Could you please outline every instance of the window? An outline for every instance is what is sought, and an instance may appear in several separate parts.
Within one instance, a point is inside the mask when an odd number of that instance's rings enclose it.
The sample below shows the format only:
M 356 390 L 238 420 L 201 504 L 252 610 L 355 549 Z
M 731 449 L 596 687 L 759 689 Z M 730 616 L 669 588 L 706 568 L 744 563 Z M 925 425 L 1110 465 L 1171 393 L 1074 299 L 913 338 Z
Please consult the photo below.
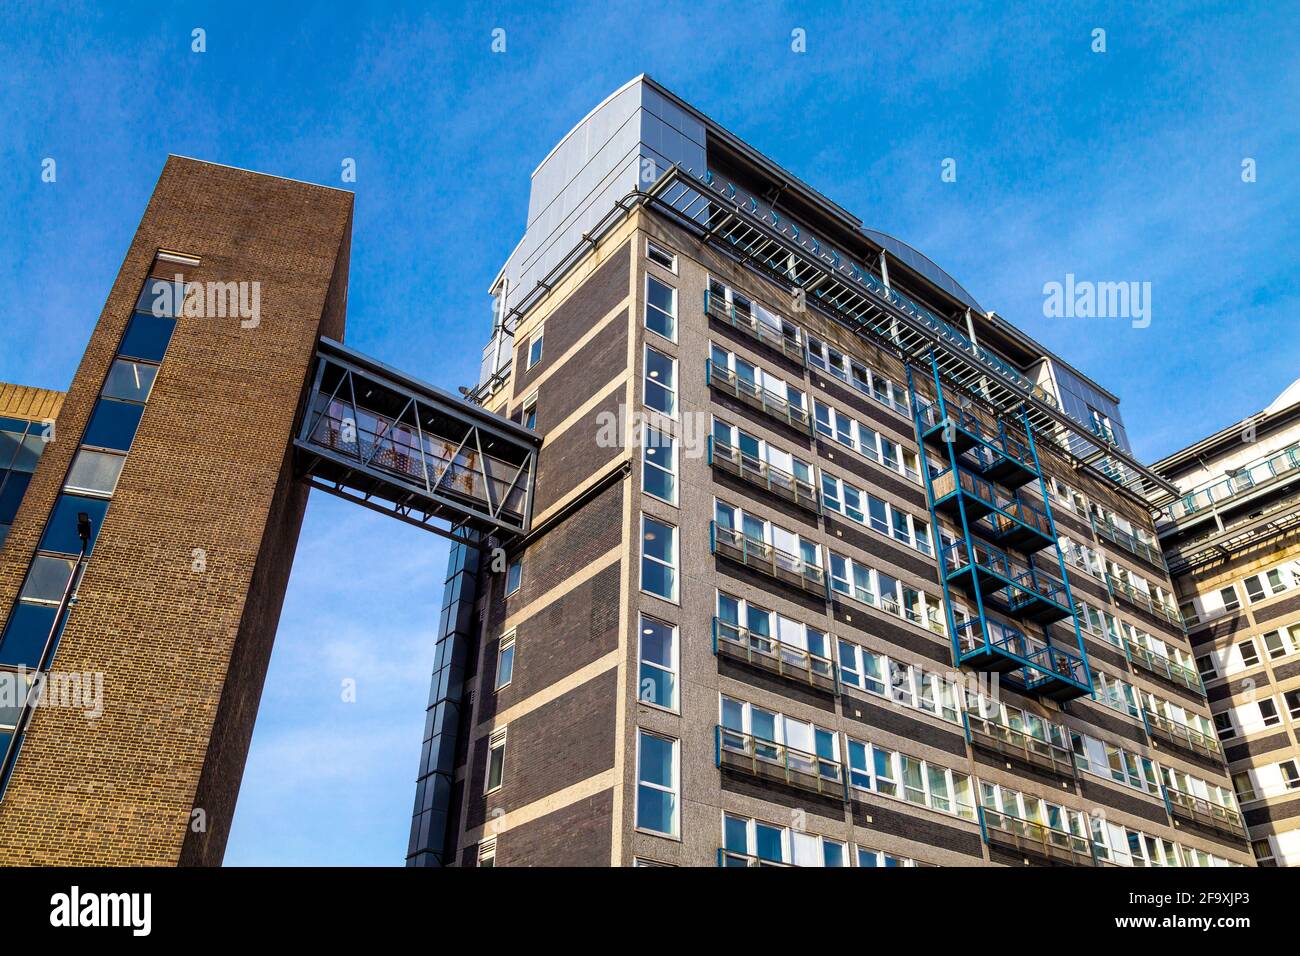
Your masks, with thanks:
M 71 578 L 76 562 L 72 559 L 38 554 L 32 562 L 20 596 L 21 600 L 58 605 Z
M 1283 631 L 1275 631 L 1263 635 L 1264 645 L 1270 659 L 1275 659 L 1286 656 L 1290 653 L 1290 649 Z
M 677 454 L 676 443 L 672 436 L 656 428 L 646 425 L 644 431 L 642 484 L 644 493 L 673 505 L 677 505 L 676 488 Z
M 646 275 L 646 292 L 645 325 L 647 329 L 671 341 L 676 341 L 676 312 L 677 290 L 653 277 Z
M 1253 577 L 1245 579 L 1244 583 L 1248 597 L 1252 603 L 1262 600 L 1266 597 L 1263 585 L 1258 577 Z
M 928 556 L 932 556 L 933 550 L 928 522 L 913 516 L 822 470 L 821 477 L 823 504 L 826 509 L 837 512 L 860 524 L 867 526 L 881 534 L 890 537 Z
M 544 325 L 534 331 L 529 338 L 527 348 L 527 358 L 526 369 L 530 369 L 534 367 L 541 361 L 543 353 L 544 337 Z
M 1259 866 L 1276 866 L 1275 855 L 1270 838 L 1266 837 L 1264 839 L 1252 841 L 1251 846 L 1252 852 Z
M 1252 667 L 1260 663 L 1260 659 L 1256 648 L 1253 639 L 1247 639 L 1238 643 L 1237 645 L 1243 664 L 1247 667 Z
M 15 604 L 0 638 L 0 664 L 16 667 L 35 668 L 40 663 L 55 620 L 57 609 L 55 605 L 21 601 Z
M 1213 714 L 1213 722 L 1218 735 L 1221 740 L 1228 739 L 1236 736 L 1236 730 L 1229 712 L 1222 712 Z
M 674 273 L 677 271 L 677 255 L 651 240 L 647 239 L 646 256 L 650 261 Z
M 1256 793 L 1249 772 L 1244 771 L 1232 774 L 1231 778 L 1234 790 L 1239 801 L 1247 801 L 1256 799 Z
M 495 688 L 499 690 L 509 685 L 512 679 L 515 654 L 515 631 L 511 632 L 500 639 L 498 651 L 496 684 Z
M 886 796 L 896 797 L 946 813 L 952 813 L 967 819 L 976 819 L 970 776 L 879 746 L 848 738 L 849 783 L 854 787 L 874 791 Z
M 506 578 L 505 595 L 510 596 L 519 590 L 522 578 L 522 557 L 518 557 L 509 562 L 506 571 Z
M 95 447 L 126 452 L 130 448 L 144 410 L 142 405 L 101 398 L 97 403 L 83 437 L 83 444 Z
M 904 867 L 914 867 L 916 862 L 908 858 L 897 856 L 883 851 L 861 846 L 856 846 L 856 866 L 861 867 L 883 868 Z
M 537 426 L 537 413 L 538 393 L 535 392 L 526 399 L 522 407 L 521 416 L 521 423 L 524 427 L 535 430 Z
M 175 319 L 135 312 L 132 316 L 119 348 L 119 355 L 156 362 L 161 361 L 175 326 Z
M 1221 589 L 1219 593 L 1223 603 L 1224 612 L 1236 611 L 1240 606 L 1238 595 L 1233 586 L 1229 586 Z
M 640 620 L 640 642 L 639 699 L 643 702 L 671 710 L 677 709 L 678 640 L 676 627 L 643 615 Z
M 1179 612 L 1188 626 L 1193 625 L 1199 622 L 1199 615 L 1194 601 L 1189 601 L 1179 605 Z
M 159 367 L 117 358 L 113 363 L 101 394 L 106 397 L 144 403 L 147 400 Z
M 86 514 L 90 521 L 90 535 L 87 547 L 87 554 L 92 552 L 109 504 L 107 499 L 78 496 L 64 493 L 60 496 L 48 522 L 39 546 L 41 551 L 73 555 L 79 555 L 82 547 L 79 529 L 79 515 Z
M 673 602 L 677 601 L 677 580 L 676 565 L 677 557 L 676 528 L 642 514 L 642 527 L 641 590 Z
M 1196 664 L 1202 680 L 1208 680 L 1217 676 L 1217 670 L 1213 655 L 1204 655 L 1196 658 Z
M 494 867 L 496 854 L 496 839 L 488 839 L 478 845 L 477 862 L 478 867 Z
M 1275 726 L 1282 721 L 1275 702 L 1271 699 L 1258 701 L 1258 707 L 1261 720 L 1265 727 Z
M 80 449 L 76 454 L 65 487 L 69 490 L 82 491 L 111 496 L 114 492 L 125 461 L 124 455 Z
M 507 731 L 504 727 L 493 732 L 489 740 L 489 746 L 487 766 L 485 781 L 485 793 L 491 793 L 502 787 Z
M 637 753 L 637 781 L 636 828 L 670 837 L 678 835 L 678 741 L 639 729 Z
M 646 406 L 671 417 L 676 417 L 675 360 L 647 346 L 645 350 L 644 389 L 644 401 Z
M 1288 709 L 1291 718 L 1293 722 L 1300 722 L 1300 690 L 1293 690 L 1284 693 L 1284 701 Z
M 1300 770 L 1297 765 L 1297 761 L 1293 759 L 1279 763 L 1279 767 L 1285 788 L 1289 790 L 1300 789 Z

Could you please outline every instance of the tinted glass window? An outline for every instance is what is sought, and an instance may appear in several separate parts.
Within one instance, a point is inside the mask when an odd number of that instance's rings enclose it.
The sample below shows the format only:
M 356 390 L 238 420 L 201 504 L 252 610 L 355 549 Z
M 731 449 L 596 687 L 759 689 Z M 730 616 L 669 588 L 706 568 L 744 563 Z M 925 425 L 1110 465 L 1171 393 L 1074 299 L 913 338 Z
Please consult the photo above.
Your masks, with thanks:
M 147 365 L 118 358 L 113 364 L 102 392 L 103 396 L 142 402 L 147 400 L 155 377 L 158 370 L 157 366 Z
M 72 489 L 98 492 L 111 495 L 114 491 L 126 458 L 120 455 L 83 449 L 77 452 L 65 486 Z
M 137 312 L 132 317 L 119 349 L 119 354 L 127 357 L 158 361 L 162 359 L 175 326 L 175 319 L 161 318 Z
M 81 544 L 78 528 L 78 514 L 87 513 L 91 523 L 91 534 L 88 554 L 92 550 L 109 504 L 106 499 L 90 498 L 76 495 L 64 494 L 58 500 L 40 544 L 40 550 L 79 555 Z
M 14 608 L 0 642 L 0 665 L 36 667 L 38 663 L 57 611 L 56 606 L 31 604 L 19 602 Z
M 14 518 L 31 477 L 29 473 L 15 472 L 8 473 L 7 480 L 0 471 L 0 480 L 3 480 L 3 487 L 0 487 L 0 522 L 11 523 Z
M 183 303 L 185 287 L 183 282 L 178 284 L 173 280 L 150 278 L 144 285 L 136 304 L 136 310 L 152 317 L 175 316 L 180 312 Z
M 74 560 L 43 555 L 37 555 L 33 562 L 19 598 L 31 600 L 58 603 L 61 599 L 73 572 Z
M 97 404 L 83 438 L 83 444 L 125 451 L 129 449 L 143 412 L 143 406 L 102 399 Z

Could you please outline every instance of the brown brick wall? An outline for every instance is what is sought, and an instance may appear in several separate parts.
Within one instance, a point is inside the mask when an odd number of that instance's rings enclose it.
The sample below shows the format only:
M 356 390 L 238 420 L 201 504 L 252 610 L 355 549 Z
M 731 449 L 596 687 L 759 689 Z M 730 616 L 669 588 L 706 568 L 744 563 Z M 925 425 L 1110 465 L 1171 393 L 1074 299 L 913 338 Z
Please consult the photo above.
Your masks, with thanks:
M 340 338 L 352 196 L 346 193 L 173 157 L 168 160 L 64 403 L 56 440 L 43 457 L 0 564 L 0 609 L 11 606 L 156 250 L 162 246 L 203 258 L 186 279 L 261 283 L 261 325 L 242 329 L 237 318 L 179 320 L 53 664 L 55 669 L 104 672 L 105 711 L 96 721 L 64 708 L 37 712 L 0 811 L 0 862 L 46 864 L 220 862 L 302 508 L 301 493 L 288 490 L 286 449 L 316 338 L 324 330 Z M 191 809 L 202 799 L 209 832 L 187 838 Z M 207 571 L 191 571 L 193 549 L 205 549 Z

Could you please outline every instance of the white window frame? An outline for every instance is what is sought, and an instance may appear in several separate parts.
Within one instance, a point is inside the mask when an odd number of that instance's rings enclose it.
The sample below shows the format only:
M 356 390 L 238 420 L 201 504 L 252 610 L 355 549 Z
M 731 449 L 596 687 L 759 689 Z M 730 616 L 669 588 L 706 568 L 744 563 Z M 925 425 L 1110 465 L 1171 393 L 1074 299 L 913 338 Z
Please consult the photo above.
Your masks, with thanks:
M 675 604 L 679 604 L 680 586 L 680 546 L 678 526 L 642 512 L 640 526 L 639 548 L 640 554 L 640 563 L 638 567 L 638 583 L 641 592 L 656 598 Z M 647 519 L 672 530 L 672 554 L 671 563 L 666 563 L 656 557 L 647 554 L 644 545 Z M 672 596 L 665 596 L 647 589 L 644 584 L 644 563 L 648 560 L 672 570 Z
M 530 333 L 526 349 L 526 363 L 525 370 L 530 370 L 540 364 L 543 358 L 544 350 L 544 343 L 545 323 L 543 322 Z M 537 352 L 534 358 L 534 347 L 537 347 Z
M 679 394 L 677 385 L 679 364 L 677 358 L 645 343 L 643 358 L 643 388 L 642 401 L 647 409 L 673 420 L 678 420 Z M 652 352 L 670 363 L 672 382 L 670 386 L 652 376 L 648 355 Z M 652 383 L 667 392 L 671 398 L 671 411 L 664 411 L 652 405 L 647 401 L 649 387 Z
M 500 638 L 498 644 L 497 665 L 494 690 L 499 691 L 509 686 L 513 679 L 514 665 L 516 650 L 516 630 L 512 629 Z M 501 683 L 501 662 L 508 650 L 511 664 L 509 677 Z
M 506 759 L 507 728 L 503 727 L 493 731 L 489 738 L 484 781 L 484 795 L 490 794 L 501 790 L 504 784 L 505 759 Z M 493 761 L 493 756 L 498 750 L 501 754 L 500 767 L 500 779 L 496 785 L 491 784 Z
M 647 272 L 645 276 L 643 311 L 643 325 L 648 332 L 676 345 L 678 339 L 679 311 L 679 290 L 674 286 Z M 650 297 L 650 286 L 652 282 L 671 291 L 671 312 L 665 313 L 658 306 L 652 305 Z M 669 320 L 671 335 L 666 335 L 651 327 L 649 320 L 649 315 L 651 308 L 662 314 L 666 314 Z
M 673 713 L 679 713 L 680 701 L 680 647 L 679 630 L 676 625 L 651 615 L 640 614 L 638 620 L 638 702 L 643 705 Z M 647 627 L 647 621 L 668 629 L 671 635 L 670 646 L 670 665 L 666 667 L 654 661 L 647 661 L 644 655 L 643 643 Z M 647 666 L 668 674 L 671 679 L 672 694 L 670 703 L 665 705 L 646 698 L 641 683 L 641 670 Z
M 659 242 L 647 237 L 645 255 L 647 260 L 675 275 L 678 273 L 678 257 L 676 253 L 671 251 Z M 667 265 L 655 258 L 652 253 L 657 253 L 671 261 Z
M 642 485 L 643 494 L 674 507 L 678 507 L 678 493 L 679 481 L 678 477 L 679 443 L 675 435 L 646 421 L 642 430 L 642 458 L 643 462 Z M 662 497 L 649 491 L 645 478 L 645 471 L 648 467 L 664 473 L 671 479 L 672 499 Z M 652 445 L 650 439 L 651 432 L 667 440 L 671 444 L 666 450 L 662 444 Z M 659 460 L 667 450 L 668 467 L 664 467 Z
M 680 840 L 681 825 L 680 820 L 681 814 L 680 739 L 639 727 L 637 731 L 636 750 L 635 779 L 637 791 L 634 795 L 634 826 L 637 831 L 667 839 Z M 642 740 L 643 736 L 652 736 L 672 743 L 672 784 L 669 789 L 658 784 L 648 783 L 642 779 L 641 761 L 642 751 Z M 642 785 L 661 792 L 671 793 L 674 798 L 672 820 L 672 832 L 668 833 L 643 827 L 639 818 L 639 792 Z

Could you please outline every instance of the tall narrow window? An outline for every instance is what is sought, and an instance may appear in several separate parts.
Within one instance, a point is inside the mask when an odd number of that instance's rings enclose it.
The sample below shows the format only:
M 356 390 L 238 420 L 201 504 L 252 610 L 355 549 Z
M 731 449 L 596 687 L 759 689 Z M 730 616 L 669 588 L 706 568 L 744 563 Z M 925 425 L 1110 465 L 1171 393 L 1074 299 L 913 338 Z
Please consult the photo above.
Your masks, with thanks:
M 527 358 L 527 363 L 526 368 L 530 369 L 534 367 L 541 361 L 543 353 L 544 335 L 544 325 L 536 329 L 531 335 L 528 341 Z
M 677 553 L 676 528 L 643 514 L 642 526 L 641 589 L 647 592 L 673 602 L 677 601 Z
M 515 654 L 515 631 L 511 632 L 500 639 L 498 655 L 497 673 L 495 687 L 499 690 L 509 685 L 512 679 Z
M 510 596 L 519 590 L 522 578 L 522 556 L 510 561 L 507 567 L 506 576 L 505 595 Z
M 675 838 L 678 834 L 678 741 L 642 730 L 638 731 L 636 828 Z
M 503 728 L 493 732 L 490 738 L 485 783 L 485 793 L 490 793 L 501 788 L 503 779 L 507 729 Z
M 1220 595 L 1222 599 L 1225 612 L 1230 612 L 1236 610 L 1241 606 L 1236 592 L 1234 586 L 1228 586 L 1220 590 Z
M 495 867 L 496 849 L 496 839 L 492 838 L 484 841 L 478 845 L 477 864 L 480 867 Z
M 671 710 L 677 710 L 678 639 L 676 627 L 642 615 L 640 622 L 640 650 L 639 699 L 643 702 Z
M 537 412 L 538 394 L 535 392 L 526 399 L 522 407 L 521 418 L 521 422 L 524 427 L 535 430 L 537 426 Z
M 647 346 L 645 350 L 644 385 L 644 400 L 646 405 L 671 417 L 676 417 L 676 388 L 675 381 L 676 361 L 669 357 Z
M 646 283 L 645 324 L 647 329 L 671 341 L 676 341 L 676 312 L 677 290 L 647 274 Z
M 671 435 L 647 425 L 644 430 L 642 491 L 671 505 L 677 505 L 677 450 L 675 441 Z

